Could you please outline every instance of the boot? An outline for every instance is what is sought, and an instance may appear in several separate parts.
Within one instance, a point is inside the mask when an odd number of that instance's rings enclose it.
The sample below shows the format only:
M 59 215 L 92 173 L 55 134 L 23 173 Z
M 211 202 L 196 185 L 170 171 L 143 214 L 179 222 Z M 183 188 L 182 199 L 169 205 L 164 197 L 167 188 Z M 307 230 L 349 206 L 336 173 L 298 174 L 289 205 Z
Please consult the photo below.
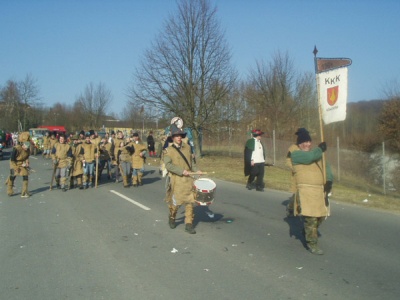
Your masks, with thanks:
M 79 176 L 77 178 L 77 187 L 78 185 L 79 189 L 83 189 L 84 188 L 82 184 L 82 178 L 83 177 Z
M 128 188 L 129 186 L 127 176 L 122 176 L 123 180 L 123 184 L 124 188 Z
M 93 176 L 89 176 L 89 180 L 88 185 L 89 187 L 93 187 Z
M 23 180 L 23 183 L 21 195 L 22 198 L 26 198 L 30 197 L 30 195 L 28 191 L 28 180 Z
M 69 185 L 69 189 L 74 189 L 75 187 L 74 181 L 74 177 L 71 176 Z
M 321 255 L 325 254 L 324 253 L 322 249 L 320 249 L 317 243 L 307 243 L 308 249 L 312 254 Z
M 61 189 L 64 193 L 67 189 L 66 186 L 66 178 L 64 177 L 62 178 L 61 179 Z
M 169 209 L 169 225 L 171 229 L 175 229 L 176 228 L 175 217 L 176 219 L 177 209 L 172 206 L 170 206 Z
M 138 186 L 138 176 L 133 176 L 132 178 L 133 186 L 136 187 Z
M 142 181 L 143 173 L 139 172 L 138 175 L 138 185 L 141 186 L 143 185 Z
M 15 177 L 13 176 L 9 176 L 7 179 L 6 183 L 7 185 L 7 194 L 8 196 L 12 196 L 13 194 L 13 189 Z
M 249 183 L 249 181 L 246 186 L 247 189 L 250 190 L 254 189 L 255 187 L 256 186 L 252 183 Z
M 190 234 L 195 234 L 196 232 L 194 229 L 192 224 L 188 223 L 185 225 L 185 232 L 189 233 Z

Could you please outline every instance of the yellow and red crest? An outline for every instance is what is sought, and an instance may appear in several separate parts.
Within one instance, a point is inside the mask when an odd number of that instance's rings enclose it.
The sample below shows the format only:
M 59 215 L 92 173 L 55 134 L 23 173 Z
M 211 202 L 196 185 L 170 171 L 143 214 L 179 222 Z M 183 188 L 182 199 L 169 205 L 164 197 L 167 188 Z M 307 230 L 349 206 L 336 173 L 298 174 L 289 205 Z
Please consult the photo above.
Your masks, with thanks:
M 337 101 L 338 100 L 339 86 L 333 86 L 335 87 L 328 88 L 327 91 L 327 101 L 330 106 L 333 106 Z

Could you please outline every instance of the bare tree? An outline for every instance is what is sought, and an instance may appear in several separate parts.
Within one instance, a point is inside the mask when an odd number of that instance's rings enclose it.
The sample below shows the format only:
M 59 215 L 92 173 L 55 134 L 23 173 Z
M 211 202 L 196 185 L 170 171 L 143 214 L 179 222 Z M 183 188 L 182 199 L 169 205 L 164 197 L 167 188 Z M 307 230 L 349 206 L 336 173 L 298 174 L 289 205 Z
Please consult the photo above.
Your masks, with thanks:
M 22 106 L 22 125 L 25 131 L 29 128 L 26 128 L 27 122 L 30 115 L 33 115 L 33 111 L 34 107 L 38 104 L 39 100 L 39 89 L 37 84 L 37 80 L 33 78 L 31 74 L 28 74 L 23 81 L 18 82 L 18 89 Z
M 20 111 L 20 95 L 18 90 L 18 86 L 17 82 L 12 80 L 8 80 L 5 87 L 1 88 L 1 93 L 0 95 L 2 103 L 1 116 L 1 121 L 2 127 L 11 130 L 18 130 L 18 123 L 21 112 Z
M 8 80 L 5 87 L 1 89 L 0 96 L 2 102 L 3 110 L 2 108 L 1 119 L 9 130 L 27 130 L 30 123 L 34 122 L 35 110 L 39 100 L 39 89 L 37 85 L 37 81 L 29 73 L 23 81 Z
M 216 121 L 215 108 L 217 102 L 227 96 L 236 79 L 236 73 L 230 64 L 231 54 L 216 16 L 216 8 L 211 8 L 209 0 L 180 0 L 178 4 L 178 9 L 175 15 L 171 15 L 166 22 L 163 30 L 152 44 L 150 49 L 145 52 L 144 59 L 135 73 L 135 81 L 129 91 L 129 96 L 133 102 L 157 106 L 167 112 L 183 118 L 186 126 L 192 128 L 196 153 L 201 154 L 199 139 L 201 128 Z
M 98 129 L 103 124 L 101 124 L 106 114 L 107 109 L 112 99 L 111 91 L 106 88 L 105 84 L 100 83 L 95 87 L 93 83 L 89 83 L 86 87 L 84 91 L 77 99 L 75 105 L 79 105 L 80 110 L 81 109 L 86 121 L 85 125 L 89 127 Z
M 249 85 L 245 95 L 254 112 L 254 124 L 268 128 L 277 132 L 279 137 L 293 134 L 293 130 L 301 124 L 309 127 L 312 123 L 310 117 L 317 112 L 317 106 L 315 90 L 315 83 L 311 74 L 298 74 L 294 68 L 293 62 L 287 53 L 276 52 L 273 56 L 271 62 L 267 63 L 263 61 L 256 61 L 256 67 L 250 71 L 250 76 Z

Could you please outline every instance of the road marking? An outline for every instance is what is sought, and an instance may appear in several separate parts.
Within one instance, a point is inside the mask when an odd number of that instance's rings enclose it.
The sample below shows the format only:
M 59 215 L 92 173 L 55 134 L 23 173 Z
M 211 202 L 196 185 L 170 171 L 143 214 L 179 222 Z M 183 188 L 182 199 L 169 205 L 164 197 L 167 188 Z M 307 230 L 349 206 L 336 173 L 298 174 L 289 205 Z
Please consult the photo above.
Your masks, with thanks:
M 141 204 L 142 203 L 137 202 L 122 194 L 114 190 L 111 190 L 109 191 L 124 199 L 141 208 L 145 210 L 150 210 L 150 208 Z

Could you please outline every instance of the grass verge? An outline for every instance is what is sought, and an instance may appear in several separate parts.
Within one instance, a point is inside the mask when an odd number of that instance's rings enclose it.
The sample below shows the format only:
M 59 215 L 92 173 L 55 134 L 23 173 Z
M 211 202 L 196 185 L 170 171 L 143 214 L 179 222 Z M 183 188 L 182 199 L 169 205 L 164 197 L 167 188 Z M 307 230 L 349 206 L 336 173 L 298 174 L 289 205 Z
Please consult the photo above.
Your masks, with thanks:
M 331 200 L 347 203 L 364 207 L 387 210 L 400 213 L 400 200 L 398 196 L 392 195 L 383 195 L 381 191 L 376 187 L 369 185 L 357 178 L 342 176 L 341 181 L 333 183 L 333 192 Z M 207 155 L 202 158 L 197 160 L 198 167 L 204 172 L 209 173 L 204 177 L 214 178 L 237 183 L 245 185 L 247 179 L 244 175 L 244 165 L 243 158 L 237 157 L 229 157 L 217 155 Z M 290 178 L 291 174 L 289 169 L 283 166 L 274 166 L 272 167 L 266 167 L 264 180 L 267 188 L 289 192 L 290 186 Z M 151 165 L 158 167 L 160 163 L 158 159 L 151 158 L 146 161 Z

